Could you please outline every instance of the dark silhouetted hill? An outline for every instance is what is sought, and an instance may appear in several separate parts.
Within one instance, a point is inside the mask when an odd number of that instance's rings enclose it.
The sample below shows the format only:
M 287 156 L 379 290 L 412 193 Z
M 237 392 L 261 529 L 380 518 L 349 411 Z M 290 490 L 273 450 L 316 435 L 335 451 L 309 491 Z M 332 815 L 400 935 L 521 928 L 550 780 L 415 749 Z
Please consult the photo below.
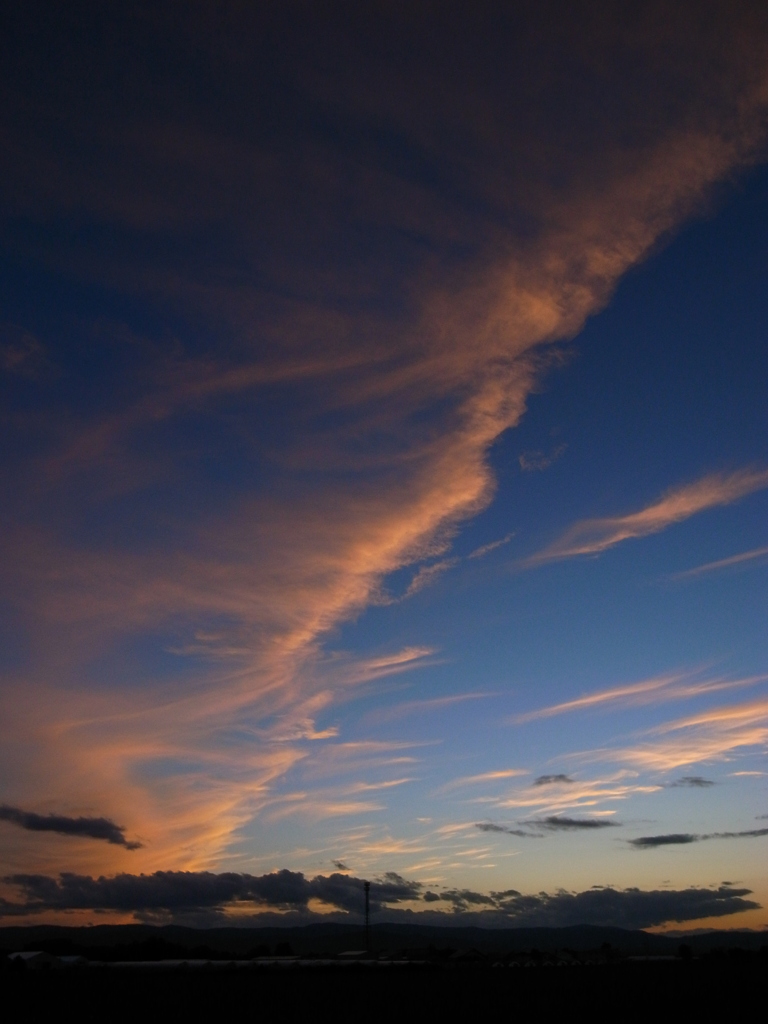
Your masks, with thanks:
M 58 955 L 81 955 L 93 960 L 227 959 L 286 954 L 332 956 L 349 949 L 364 947 L 363 930 L 359 925 L 317 923 L 302 927 L 232 928 L 196 929 L 178 926 L 124 925 L 103 925 L 75 928 L 48 925 L 0 927 L 0 950 L 42 949 Z M 476 950 L 487 955 L 529 950 L 554 951 L 562 948 L 581 952 L 609 947 L 622 955 L 675 955 L 683 941 L 696 956 L 718 949 L 740 948 L 753 951 L 768 945 L 768 932 L 736 931 L 715 931 L 674 937 L 616 928 L 585 926 L 560 928 L 486 929 L 471 927 L 444 927 L 383 923 L 371 929 L 371 947 L 376 950 Z

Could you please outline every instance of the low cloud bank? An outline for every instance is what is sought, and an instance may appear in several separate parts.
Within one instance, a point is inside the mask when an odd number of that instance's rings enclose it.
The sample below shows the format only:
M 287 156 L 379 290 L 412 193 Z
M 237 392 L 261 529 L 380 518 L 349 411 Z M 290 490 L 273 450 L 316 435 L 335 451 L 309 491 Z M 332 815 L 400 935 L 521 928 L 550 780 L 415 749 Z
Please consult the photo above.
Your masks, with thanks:
M 718 917 L 760 907 L 756 902 L 744 898 L 752 891 L 722 886 L 718 889 L 694 888 L 683 890 L 642 891 L 634 888 L 621 890 L 608 887 L 596 887 L 580 893 L 559 892 L 552 894 L 525 895 L 515 890 L 482 894 L 464 890 L 451 890 L 439 894 L 439 898 L 450 903 L 455 914 L 465 923 L 474 923 L 500 927 L 559 927 L 584 924 L 633 928 L 645 928 L 672 921 L 681 922 L 710 917 Z M 483 908 L 480 913 L 472 913 L 472 908 Z M 433 903 L 437 894 L 429 894 Z
M 210 872 L 160 871 L 150 875 L 122 873 L 110 878 L 61 873 L 57 878 L 33 874 L 14 874 L 2 880 L 20 889 L 26 899 L 21 903 L 0 902 L 0 913 L 8 915 L 56 910 L 88 909 L 136 912 L 161 910 L 169 912 L 216 908 L 222 910 L 229 905 L 246 903 L 281 910 L 306 909 L 311 900 L 318 900 L 347 912 L 357 912 L 363 905 L 363 880 L 341 873 L 307 879 L 303 873 L 284 870 L 259 876 L 230 872 L 217 874 Z M 370 904 L 373 911 L 385 905 L 421 898 L 421 883 L 408 881 L 394 873 L 388 873 L 370 885 Z
M 335 874 L 308 879 L 303 873 L 284 870 L 259 876 L 236 873 L 162 871 L 149 875 L 122 874 L 109 878 L 63 873 L 57 877 L 18 873 L 2 880 L 18 890 L 21 898 L 16 902 L 0 899 L 0 917 L 18 917 L 45 912 L 80 910 L 132 913 L 137 920 L 172 921 L 203 924 L 308 923 L 312 921 L 359 920 L 364 906 L 363 880 L 349 875 Z M 563 891 L 525 895 L 513 889 L 485 894 L 466 889 L 424 890 L 423 884 L 389 873 L 370 883 L 371 908 L 381 921 L 407 921 L 429 924 L 473 924 L 489 927 L 563 926 L 585 924 L 636 928 L 724 916 L 761 907 L 748 898 L 752 890 L 724 885 L 719 888 L 649 891 L 596 886 L 582 893 Z M 319 900 L 336 910 L 322 916 L 309 909 L 310 900 Z M 408 909 L 396 906 L 410 902 Z M 430 909 L 419 909 L 425 902 Z
M 42 815 L 3 804 L 0 808 L 0 820 L 7 821 L 28 831 L 41 832 L 54 832 L 59 834 L 103 840 L 111 844 L 122 846 L 129 850 L 135 850 L 143 847 L 140 842 L 127 840 L 124 829 L 105 817 L 73 817 L 52 814 Z

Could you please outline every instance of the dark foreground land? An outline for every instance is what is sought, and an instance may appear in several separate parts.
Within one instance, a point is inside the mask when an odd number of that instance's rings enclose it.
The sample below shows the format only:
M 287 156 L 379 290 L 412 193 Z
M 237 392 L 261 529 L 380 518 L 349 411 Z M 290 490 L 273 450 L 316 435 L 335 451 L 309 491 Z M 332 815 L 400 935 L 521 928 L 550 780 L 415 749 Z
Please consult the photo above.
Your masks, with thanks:
M 614 929 L 543 929 L 511 932 L 377 928 L 377 938 L 390 940 L 370 953 L 349 953 L 359 935 L 355 928 L 268 930 L 259 931 L 168 929 L 138 927 L 71 929 L 0 929 L 0 942 L 6 953 L 39 950 L 49 959 L 0 958 L 0 989 L 7 1020 L 44 1021 L 73 1017 L 79 1021 L 303 1021 L 310 1019 L 347 1021 L 478 1020 L 483 1014 L 514 1021 L 581 1020 L 740 1020 L 763 1005 L 768 977 L 768 936 L 751 933 L 711 933 L 686 942 Z
M 39 1021 L 70 1019 L 81 1021 L 299 1021 L 328 1019 L 342 1021 L 392 1021 L 479 1020 L 485 1015 L 513 1021 L 584 1020 L 744 1020 L 763 1004 L 766 976 L 765 963 L 693 963 L 635 963 L 583 968 L 542 967 L 533 969 L 413 967 L 384 971 L 357 966 L 350 970 L 318 969 L 191 970 L 146 968 L 127 971 L 100 969 L 29 971 L 25 976 L 3 977 L 2 990 L 8 1020 Z

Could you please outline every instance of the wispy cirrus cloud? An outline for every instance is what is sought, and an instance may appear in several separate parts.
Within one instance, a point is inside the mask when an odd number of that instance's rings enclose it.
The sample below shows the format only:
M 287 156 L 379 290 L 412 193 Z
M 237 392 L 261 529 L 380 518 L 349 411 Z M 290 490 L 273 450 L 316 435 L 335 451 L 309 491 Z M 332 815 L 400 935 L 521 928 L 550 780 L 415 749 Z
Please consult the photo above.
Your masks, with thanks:
M 274 822 L 297 815 L 315 822 L 331 818 L 365 815 L 386 809 L 386 804 L 380 800 L 365 799 L 366 795 L 378 793 L 383 794 L 390 790 L 414 782 L 414 777 L 407 776 L 391 779 L 381 779 L 374 781 L 352 781 L 332 786 L 320 786 L 302 791 L 288 791 L 272 795 L 261 803 L 260 812 L 264 820 Z
M 445 696 L 405 701 L 369 713 L 365 718 L 368 723 L 382 723 L 413 715 L 430 714 L 465 702 L 488 699 L 498 696 L 498 694 L 481 692 L 467 692 L 469 693 L 450 694 Z
M 563 773 L 540 776 L 527 785 L 499 790 L 497 786 L 477 796 L 467 795 L 468 801 L 501 811 L 518 810 L 538 813 L 542 820 L 552 816 L 569 816 L 573 811 L 588 810 L 595 818 L 609 816 L 613 810 L 599 809 L 602 805 L 659 792 L 663 788 L 660 784 L 639 779 L 636 771 L 625 768 L 597 778 L 578 779 Z M 467 785 L 472 787 L 486 783 L 504 783 L 511 777 L 528 774 L 518 770 L 508 772 L 492 772 L 457 780 L 444 786 L 441 791 L 451 791 Z
M 768 546 L 760 547 L 721 559 L 703 564 L 694 568 L 673 574 L 667 577 L 671 580 L 676 581 L 693 578 L 715 571 L 762 560 L 768 558 Z
M 381 603 L 385 604 L 407 599 L 427 587 L 432 585 L 438 578 L 461 563 L 462 558 L 451 556 L 421 567 L 415 574 L 401 598 L 382 598 Z M 481 546 L 465 556 L 467 560 L 472 560 L 482 558 L 499 548 L 507 544 L 515 534 L 510 532 L 505 537 Z
M 446 791 L 467 786 L 471 786 L 487 782 L 495 782 L 526 775 L 530 773 L 525 769 L 518 769 L 499 769 L 473 775 L 459 777 L 445 784 L 441 789 Z
M 392 654 L 369 658 L 362 663 L 357 663 L 357 670 L 364 669 L 363 679 L 369 678 L 368 673 L 373 673 L 397 671 L 401 667 L 406 665 L 411 666 L 414 662 L 418 661 L 435 653 L 434 648 L 422 647 L 407 647 Z
M 385 810 L 387 805 L 379 801 L 344 799 L 323 799 L 314 794 L 307 793 L 298 795 L 297 799 L 280 802 L 279 806 L 269 808 L 262 815 L 267 822 L 276 822 L 296 815 L 313 822 L 334 818 L 358 816 Z
M 453 557 L 447 558 L 420 568 L 411 581 L 404 596 L 406 598 L 412 596 L 431 584 L 441 575 L 456 565 L 459 560 Z
M 714 708 L 662 724 L 640 734 L 634 743 L 589 751 L 568 756 L 579 762 L 609 762 L 626 765 L 638 770 L 665 772 L 704 762 L 726 761 L 755 749 L 763 749 L 768 742 L 768 700 L 762 699 Z
M 501 809 L 536 809 L 542 814 L 561 813 L 568 810 L 589 809 L 594 811 L 601 804 L 625 800 L 636 795 L 647 795 L 657 792 L 662 788 L 657 784 L 637 781 L 637 772 L 622 770 L 601 779 L 574 780 L 567 776 L 556 778 L 542 785 L 535 782 L 530 786 L 507 792 L 496 797 L 485 797 L 482 801 Z
M 637 512 L 622 515 L 583 520 L 572 526 L 559 540 L 520 563 L 526 568 L 552 561 L 587 555 L 596 555 L 626 540 L 640 538 L 662 531 L 699 513 L 712 508 L 727 505 L 768 486 L 768 469 L 743 469 L 729 474 L 711 474 L 693 483 L 673 488 L 654 503 Z
M 599 691 L 571 700 L 514 716 L 508 720 L 517 725 L 537 720 L 595 708 L 616 709 L 659 704 L 669 701 L 690 699 L 712 693 L 756 685 L 768 680 L 768 675 L 758 675 L 736 679 L 722 679 L 696 680 L 695 675 L 684 673 L 674 673 Z
M 467 557 L 469 559 L 476 559 L 481 558 L 493 551 L 507 544 L 513 537 L 515 533 L 509 533 L 500 539 L 481 546 L 473 550 Z

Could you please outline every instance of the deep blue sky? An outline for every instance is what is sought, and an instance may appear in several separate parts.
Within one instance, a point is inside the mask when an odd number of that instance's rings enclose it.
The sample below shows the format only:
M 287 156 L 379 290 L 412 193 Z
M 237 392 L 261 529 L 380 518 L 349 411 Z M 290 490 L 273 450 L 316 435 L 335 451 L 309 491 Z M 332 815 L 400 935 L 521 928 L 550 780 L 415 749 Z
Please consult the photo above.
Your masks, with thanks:
M 250 12 L 233 5 L 130 5 L 121 11 L 48 2 L 5 15 L 0 212 L 1 727 L 0 854 L 10 915 L 38 920 L 102 914 L 204 923 L 232 919 L 234 895 L 205 896 L 198 871 L 249 873 L 239 919 L 349 912 L 324 886 L 334 872 L 354 894 L 370 876 L 389 915 L 408 908 L 430 920 L 566 923 L 568 914 L 641 926 L 764 925 L 768 718 L 768 392 L 768 172 L 764 171 L 767 19 L 761 5 L 600 6 L 586 16 L 559 4 L 448 10 L 287 6 Z M 182 909 L 137 881 L 130 897 L 70 895 L 62 871 L 95 877 L 183 870 L 190 894 Z M 508 892 L 587 893 L 610 885 L 611 910 L 568 910 L 558 895 L 525 911 Z M 321 881 L 304 885 L 278 899 L 272 873 L 286 868 Z M 21 872 L 61 879 L 38 891 Z

